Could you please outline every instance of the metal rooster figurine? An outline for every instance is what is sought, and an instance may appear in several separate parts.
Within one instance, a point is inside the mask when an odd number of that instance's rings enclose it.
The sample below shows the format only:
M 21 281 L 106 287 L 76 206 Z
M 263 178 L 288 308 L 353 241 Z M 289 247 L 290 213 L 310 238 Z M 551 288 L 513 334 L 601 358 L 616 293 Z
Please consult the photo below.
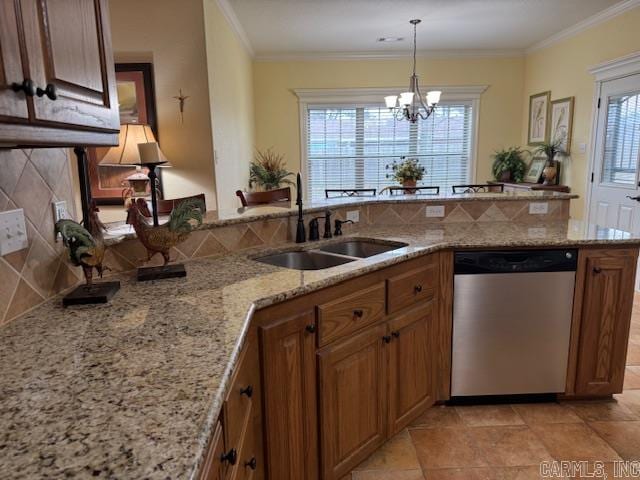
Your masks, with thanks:
M 170 249 L 186 240 L 194 228 L 190 220 L 195 220 L 198 226 L 203 223 L 204 203 L 198 199 L 190 199 L 176 204 L 171 213 L 168 222 L 158 226 L 153 226 L 148 223 L 144 215 L 151 216 L 144 199 L 139 198 L 129 206 L 127 222 L 133 226 L 138 238 L 147 251 L 149 261 L 158 252 L 164 257 L 164 267 L 170 262 Z

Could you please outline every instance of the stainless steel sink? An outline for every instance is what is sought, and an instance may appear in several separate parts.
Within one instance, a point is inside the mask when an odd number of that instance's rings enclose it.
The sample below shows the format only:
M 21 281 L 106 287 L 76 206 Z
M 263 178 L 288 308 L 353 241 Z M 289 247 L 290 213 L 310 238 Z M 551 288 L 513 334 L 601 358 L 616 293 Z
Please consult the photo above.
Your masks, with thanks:
M 365 258 L 376 255 L 407 246 L 407 244 L 399 242 L 387 243 L 381 243 L 363 240 L 350 240 L 344 242 L 327 245 L 319 248 L 319 250 L 352 257 Z
M 295 251 L 276 254 L 255 258 L 256 261 L 286 268 L 301 270 L 318 270 L 333 267 L 354 261 L 356 259 L 327 254 L 316 251 Z

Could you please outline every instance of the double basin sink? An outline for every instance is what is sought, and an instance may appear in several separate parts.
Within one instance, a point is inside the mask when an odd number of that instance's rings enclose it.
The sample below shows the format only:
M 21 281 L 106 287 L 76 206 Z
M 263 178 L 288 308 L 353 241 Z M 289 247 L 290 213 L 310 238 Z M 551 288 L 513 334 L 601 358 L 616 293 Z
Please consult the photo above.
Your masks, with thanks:
M 313 250 L 284 252 L 256 258 L 254 260 L 268 264 L 298 270 L 318 270 L 333 267 L 394 250 L 407 246 L 407 243 L 395 242 L 382 242 L 371 240 L 349 240 L 344 242 L 328 244 Z

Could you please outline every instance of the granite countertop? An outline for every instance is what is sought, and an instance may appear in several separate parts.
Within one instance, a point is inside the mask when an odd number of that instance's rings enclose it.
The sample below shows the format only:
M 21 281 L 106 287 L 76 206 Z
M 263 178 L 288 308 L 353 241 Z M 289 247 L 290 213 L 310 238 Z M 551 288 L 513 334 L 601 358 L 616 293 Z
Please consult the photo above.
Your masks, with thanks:
M 276 303 L 420 255 L 445 248 L 489 248 L 512 246 L 640 245 L 640 240 L 626 233 L 572 221 L 537 225 L 510 223 L 478 223 L 397 227 L 366 227 L 351 230 L 348 236 L 407 242 L 408 247 L 325 270 L 301 272 L 258 263 L 250 259 L 266 250 L 187 262 L 188 278 L 137 284 L 132 274 L 118 275 L 123 287 L 109 305 L 62 308 L 57 297 L 0 329 L 0 470 L 4 478 L 21 479 L 50 478 L 109 478 L 190 479 L 195 475 L 226 389 L 254 309 Z M 301 245 L 289 244 L 284 249 L 314 248 L 322 242 Z
M 350 206 L 355 207 L 369 205 L 389 203 L 432 203 L 439 204 L 451 202 L 490 201 L 510 201 L 527 200 L 531 201 L 558 200 L 569 200 L 579 198 L 578 195 L 560 192 L 540 191 L 513 191 L 515 192 L 461 194 L 445 193 L 437 195 L 388 195 L 353 197 L 340 197 L 305 203 L 303 210 L 306 213 L 321 212 L 328 208 L 346 207 Z M 262 206 L 247 207 L 220 211 L 207 211 L 201 229 L 205 229 L 254 221 L 293 216 L 298 214 L 297 206 L 289 202 L 282 202 L 282 205 L 273 204 Z M 109 243 L 115 243 L 124 239 L 135 238 L 135 233 L 130 225 L 120 222 L 107 224 L 108 231 L 106 238 Z M 160 217 L 161 224 L 169 217 Z

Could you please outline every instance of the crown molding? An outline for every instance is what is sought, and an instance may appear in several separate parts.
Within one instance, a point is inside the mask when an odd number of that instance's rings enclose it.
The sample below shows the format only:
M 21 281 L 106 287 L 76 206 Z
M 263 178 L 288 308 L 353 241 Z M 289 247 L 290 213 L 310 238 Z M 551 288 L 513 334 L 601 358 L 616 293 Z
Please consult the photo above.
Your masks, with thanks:
M 572 37 L 586 30 L 611 19 L 637 7 L 640 6 L 640 0 L 624 0 L 602 11 L 563 30 L 543 40 L 532 45 L 524 51 L 529 54 L 553 45 L 561 41 Z
M 628 55 L 604 62 L 592 67 L 588 70 L 596 79 L 597 82 L 634 74 L 640 72 L 640 51 L 637 51 Z
M 254 56 L 254 61 L 259 62 L 311 61 L 333 61 L 374 60 L 407 59 L 412 57 L 411 51 L 395 52 L 363 52 L 354 51 L 352 52 L 311 52 L 258 54 Z M 422 50 L 417 52 L 418 58 L 473 58 L 496 57 L 520 57 L 524 55 L 524 50 L 514 49 L 497 49 L 493 50 L 470 49 L 466 50 Z
M 350 88 L 328 89 L 319 88 L 301 89 L 293 89 L 292 91 L 298 98 L 300 102 L 308 104 L 313 103 L 323 104 L 330 103 L 342 103 L 346 101 L 353 103 L 382 103 L 384 96 L 408 90 L 406 85 L 404 86 L 399 86 L 367 88 Z M 459 86 L 437 85 L 421 85 L 421 91 L 426 92 L 433 90 L 438 90 L 442 92 L 441 101 L 478 99 L 490 87 L 487 85 L 463 85 Z
M 215 0 L 223 15 L 249 55 L 252 59 L 255 55 L 255 54 L 247 35 L 228 0 Z

